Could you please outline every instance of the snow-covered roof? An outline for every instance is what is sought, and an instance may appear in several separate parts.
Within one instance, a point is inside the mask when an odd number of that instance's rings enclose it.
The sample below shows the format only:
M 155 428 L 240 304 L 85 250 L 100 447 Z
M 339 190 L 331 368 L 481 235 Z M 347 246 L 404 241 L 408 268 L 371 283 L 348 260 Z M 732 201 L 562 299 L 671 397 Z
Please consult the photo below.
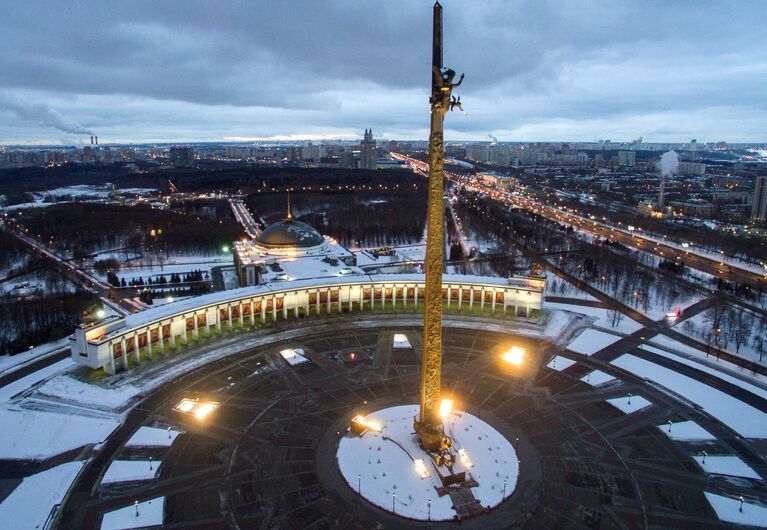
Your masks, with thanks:
M 181 300 L 144 310 L 124 317 L 124 325 L 113 329 L 96 340 L 100 342 L 112 335 L 124 332 L 125 328 L 134 328 L 177 315 L 225 302 L 229 302 L 270 293 L 324 286 L 337 286 L 373 282 L 386 285 L 397 283 L 419 283 L 424 281 L 424 274 L 351 274 L 332 277 L 328 276 L 298 279 L 293 281 L 276 281 L 264 284 L 217 292 Z M 510 287 L 510 279 L 505 278 L 470 275 L 443 275 L 443 284 L 463 284 Z M 542 291 L 533 283 L 527 287 L 515 284 L 511 287 L 538 292 Z

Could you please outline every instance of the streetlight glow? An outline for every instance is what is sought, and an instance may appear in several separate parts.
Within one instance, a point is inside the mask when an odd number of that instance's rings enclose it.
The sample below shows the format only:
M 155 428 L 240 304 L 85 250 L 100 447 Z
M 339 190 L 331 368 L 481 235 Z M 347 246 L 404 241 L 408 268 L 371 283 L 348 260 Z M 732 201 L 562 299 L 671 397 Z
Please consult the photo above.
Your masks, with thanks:
M 441 401 L 439 409 L 439 414 L 442 419 L 449 417 L 452 411 L 454 402 L 453 399 L 443 398 Z
M 517 346 L 513 346 L 510 350 L 508 350 L 501 355 L 501 358 L 505 361 L 511 364 L 518 366 L 522 364 L 524 357 L 526 353 L 525 349 Z

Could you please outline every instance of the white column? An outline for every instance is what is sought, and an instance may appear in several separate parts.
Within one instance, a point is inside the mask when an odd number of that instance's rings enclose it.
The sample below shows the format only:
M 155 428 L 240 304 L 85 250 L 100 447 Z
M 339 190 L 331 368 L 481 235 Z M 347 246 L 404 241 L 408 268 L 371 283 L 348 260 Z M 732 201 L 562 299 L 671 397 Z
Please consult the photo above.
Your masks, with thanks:
M 147 358 L 151 360 L 153 359 L 153 350 L 152 352 L 153 347 L 151 339 L 151 330 L 147 327 L 144 331 L 144 335 L 146 336 L 147 342 Z
M 199 333 L 198 316 L 196 312 L 193 314 L 194 330 L 194 337 L 195 339 L 199 339 Z
M 481 295 L 480 306 L 480 312 L 482 313 L 484 309 L 485 298 L 485 294 L 486 292 L 484 286 L 482 289 L 481 287 L 480 297 Z
M 250 312 L 249 316 L 250 322 L 251 327 L 255 326 L 255 313 L 254 315 L 255 305 L 252 298 L 248 303 L 250 308 Z
M 496 291 L 494 288 L 492 291 L 492 314 L 495 315 L 496 301 Z
M 348 308 L 349 312 L 353 312 L 352 289 L 352 285 L 348 286 Z
M 450 312 L 451 305 L 452 299 L 451 300 L 452 294 L 452 286 L 449 285 L 447 291 L 447 312 Z
M 507 296 L 508 290 L 506 289 L 504 289 L 503 294 L 503 301 L 504 299 L 503 305 L 504 315 L 506 315 L 508 303 L 507 305 Z
M 220 306 L 216 306 L 215 310 L 216 314 L 216 329 L 218 334 L 220 334 L 222 328 L 221 323 L 221 319 L 220 310 L 221 310 Z
M 138 336 L 137 332 L 134 332 L 131 340 L 133 341 L 134 347 L 133 353 L 134 355 L 134 361 L 138 364 L 140 364 L 140 357 L 138 340 Z
M 286 293 L 287 294 L 283 294 L 283 311 L 282 309 L 283 315 L 283 319 L 287 319 L 288 313 L 288 306 L 287 302 L 288 294 Z
M 397 284 L 394 284 L 392 288 L 392 300 L 393 310 L 396 312 L 397 289 Z
M 308 318 L 310 315 L 310 294 L 309 290 L 306 290 L 305 293 L 306 298 L 305 305 L 305 313 Z
M 128 362 L 127 343 L 124 336 L 121 339 L 121 353 L 122 351 L 121 362 L 122 368 L 127 370 L 128 366 Z
M 314 291 L 316 295 L 315 306 L 316 311 L 318 316 L 319 316 L 321 307 L 320 304 L 320 294 L 319 289 L 315 289 Z
M 473 287 L 470 287 L 470 302 L 469 300 L 470 306 L 470 312 L 473 308 L 474 296 L 474 291 Z
M 165 353 L 164 339 L 163 334 L 163 327 L 162 322 L 161 322 L 158 327 L 158 337 L 160 349 L 160 353 L 163 354 Z
M 383 310 L 385 309 L 386 295 L 386 287 L 383 283 L 381 287 L 382 292 L 381 303 L 381 309 Z
M 272 295 L 272 316 L 273 322 L 276 321 L 276 296 L 274 295 Z
M 238 308 L 239 321 L 240 329 L 243 329 L 244 325 L 243 309 L 243 305 L 241 301 L 238 304 Z
M 462 286 L 459 286 L 458 291 L 459 295 L 458 296 L 458 308 L 459 312 L 461 311 L 463 294 L 463 290 Z
M 171 348 L 175 350 L 176 348 L 176 336 L 174 332 L 173 318 L 172 320 L 171 318 L 170 325 L 170 344 Z M 186 328 L 186 323 L 184 319 L 183 321 L 183 329 L 185 330 Z M 185 335 L 185 331 L 184 332 Z
M 414 291 L 414 308 L 417 312 L 418 297 L 418 293 L 419 287 L 420 286 L 416 285 Z
M 106 369 L 107 373 L 113 375 L 116 371 L 114 353 L 114 348 L 115 344 L 111 343 L 109 346 L 110 350 L 109 354 L 108 363 Z

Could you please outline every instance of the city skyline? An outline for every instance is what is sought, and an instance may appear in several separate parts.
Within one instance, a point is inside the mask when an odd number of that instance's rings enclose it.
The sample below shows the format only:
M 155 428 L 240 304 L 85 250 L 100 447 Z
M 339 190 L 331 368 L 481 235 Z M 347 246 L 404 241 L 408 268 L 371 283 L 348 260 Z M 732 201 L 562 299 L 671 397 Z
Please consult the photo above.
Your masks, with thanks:
M 426 99 L 422 68 L 429 63 L 427 22 L 432 1 L 417 3 L 340 2 L 242 5 L 234 3 L 147 4 L 62 6 L 45 2 L 23 5 L 6 5 L 0 27 L 9 38 L 0 56 L 0 144 L 86 144 L 91 131 L 104 143 L 357 139 L 365 127 L 372 127 L 377 137 L 414 140 L 428 137 L 428 124 L 419 111 Z M 566 5 L 495 2 L 471 3 L 471 10 L 457 0 L 448 0 L 447 23 L 457 28 L 455 41 L 448 43 L 445 51 L 463 66 L 470 81 L 460 88 L 467 115 L 457 115 L 445 132 L 448 140 L 483 140 L 492 135 L 502 141 L 591 141 L 603 138 L 628 141 L 641 135 L 648 142 L 725 141 L 737 143 L 765 141 L 767 114 L 761 89 L 767 76 L 764 27 L 766 16 L 759 3 L 739 2 L 737 8 L 715 3 L 612 3 L 608 6 L 587 2 Z

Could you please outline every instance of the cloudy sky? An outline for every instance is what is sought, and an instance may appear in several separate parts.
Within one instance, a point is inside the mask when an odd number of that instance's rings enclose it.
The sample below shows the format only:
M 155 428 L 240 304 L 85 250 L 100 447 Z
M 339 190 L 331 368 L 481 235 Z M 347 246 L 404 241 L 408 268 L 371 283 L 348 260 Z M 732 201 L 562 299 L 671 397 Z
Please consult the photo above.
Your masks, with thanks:
M 198 141 L 243 138 L 358 138 L 370 126 L 378 138 L 417 139 L 427 138 L 431 18 L 431 0 L 294 0 L 74 2 L 3 0 L 0 28 L 0 143 L 82 142 L 92 130 L 103 142 Z M 767 141 L 767 1 L 641 1 L 445 0 L 445 64 L 467 75 L 460 92 L 466 113 L 455 112 L 446 119 L 448 139 L 484 139 L 490 134 L 507 141 L 631 139 L 642 135 L 646 141 Z

